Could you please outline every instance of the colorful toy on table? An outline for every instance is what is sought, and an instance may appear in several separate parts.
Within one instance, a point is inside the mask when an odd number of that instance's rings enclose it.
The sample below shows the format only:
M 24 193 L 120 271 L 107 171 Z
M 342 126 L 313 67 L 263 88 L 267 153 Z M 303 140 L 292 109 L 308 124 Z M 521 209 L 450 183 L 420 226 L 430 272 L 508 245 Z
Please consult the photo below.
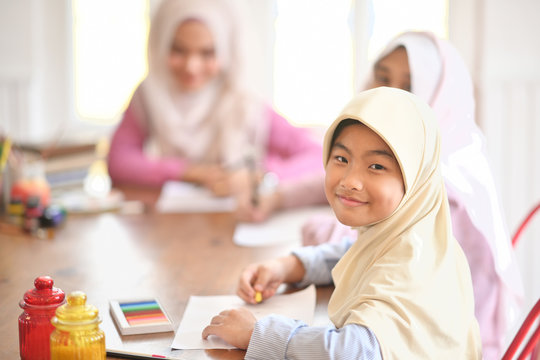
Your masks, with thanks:
M 40 222 L 39 224 L 39 219 L 43 213 L 43 209 L 40 203 L 40 197 L 36 196 L 31 196 L 27 199 L 26 203 L 23 220 L 23 229 L 27 232 L 31 234 L 36 234 L 39 228 Z
M 17 225 L 21 224 L 23 228 L 27 233 L 35 234 L 39 228 L 39 217 L 42 215 L 43 209 L 49 205 L 51 196 L 49 185 L 43 176 L 29 176 L 16 181 L 12 186 L 10 192 L 10 202 L 7 208 L 10 221 Z M 21 204 L 24 209 L 21 217 Z M 29 169 L 34 169 L 30 165 Z M 38 168 L 36 165 L 34 168 Z
M 23 311 L 18 320 L 20 356 L 22 360 L 46 360 L 50 359 L 50 336 L 54 329 L 51 321 L 57 308 L 65 303 L 65 293 L 60 289 L 53 287 L 53 279 L 48 276 L 40 276 L 34 280 L 35 288 L 28 290 L 19 304 Z
M 25 205 L 30 197 L 35 196 L 39 197 L 40 203 L 44 208 L 49 205 L 51 196 L 51 192 L 50 187 L 45 178 L 41 177 L 32 177 L 34 178 L 22 179 L 16 181 L 11 188 L 10 199 L 16 198 L 20 199 Z
M 95 306 L 86 304 L 87 297 L 82 291 L 76 291 L 67 296 L 67 303 L 56 309 L 56 315 L 51 321 L 55 328 L 50 337 L 51 360 L 91 360 L 106 359 L 105 334 L 99 327 L 101 320 L 99 317 L 98 310 Z
M 66 210 L 60 206 L 52 204 L 44 209 L 39 219 L 39 225 L 40 229 L 44 231 L 46 238 L 51 239 L 54 237 L 55 229 L 61 225 L 64 221 L 66 217 Z
M 12 197 L 9 202 L 8 206 L 7 207 L 7 212 L 10 223 L 17 225 L 22 226 L 23 218 L 25 210 L 25 205 L 19 197 Z
M 55 229 L 63 223 L 66 217 L 66 210 L 62 207 L 56 204 L 52 204 L 44 208 L 40 205 L 40 197 L 36 196 L 30 196 L 24 204 L 19 197 L 11 198 L 7 210 L 9 223 L 22 228 L 25 232 L 45 238 L 52 239 L 55 233 Z

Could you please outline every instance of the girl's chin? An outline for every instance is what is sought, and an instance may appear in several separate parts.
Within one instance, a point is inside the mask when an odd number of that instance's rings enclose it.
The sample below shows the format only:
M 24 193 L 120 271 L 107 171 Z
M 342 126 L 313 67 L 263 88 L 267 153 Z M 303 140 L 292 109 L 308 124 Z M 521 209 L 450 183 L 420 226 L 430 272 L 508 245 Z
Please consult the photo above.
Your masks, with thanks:
M 349 216 L 345 215 L 336 215 L 338 221 L 344 225 L 352 227 L 358 227 L 366 225 L 366 224 L 361 221 L 359 221 L 358 217 Z

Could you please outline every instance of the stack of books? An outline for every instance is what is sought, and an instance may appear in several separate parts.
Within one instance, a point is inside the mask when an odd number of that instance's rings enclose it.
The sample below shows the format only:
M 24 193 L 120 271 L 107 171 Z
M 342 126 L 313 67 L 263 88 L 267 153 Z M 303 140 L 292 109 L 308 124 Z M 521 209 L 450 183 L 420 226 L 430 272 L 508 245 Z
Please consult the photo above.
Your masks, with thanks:
M 81 187 L 91 165 L 97 158 L 95 148 L 96 144 L 81 144 L 77 145 L 64 145 L 48 148 L 41 148 L 37 146 L 24 145 L 20 145 L 19 148 L 30 157 L 41 158 L 44 163 L 44 170 L 46 179 L 52 189 L 70 187 Z

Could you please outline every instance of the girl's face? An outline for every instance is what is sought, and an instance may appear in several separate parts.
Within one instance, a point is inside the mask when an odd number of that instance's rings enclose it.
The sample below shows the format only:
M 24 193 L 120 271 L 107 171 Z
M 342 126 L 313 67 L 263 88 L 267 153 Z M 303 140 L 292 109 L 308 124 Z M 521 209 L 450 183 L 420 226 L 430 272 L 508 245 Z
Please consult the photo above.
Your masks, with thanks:
M 188 20 L 179 25 L 173 38 L 168 61 L 169 68 L 174 78 L 182 90 L 189 91 L 196 91 L 201 89 L 211 80 L 217 76 L 220 71 L 220 67 L 215 52 L 214 40 L 209 28 L 199 21 L 195 20 Z
M 406 49 L 401 45 L 385 57 L 377 62 L 374 67 L 374 80 L 370 87 L 371 88 L 382 86 L 397 88 L 411 92 L 411 80 L 408 59 Z
M 329 160 L 326 165 L 325 194 L 339 221 L 346 225 L 354 227 L 368 225 L 386 218 L 396 209 L 404 195 L 404 185 L 400 167 L 389 146 L 374 132 L 366 126 L 361 124 L 353 124 L 345 127 L 335 140 L 330 152 Z

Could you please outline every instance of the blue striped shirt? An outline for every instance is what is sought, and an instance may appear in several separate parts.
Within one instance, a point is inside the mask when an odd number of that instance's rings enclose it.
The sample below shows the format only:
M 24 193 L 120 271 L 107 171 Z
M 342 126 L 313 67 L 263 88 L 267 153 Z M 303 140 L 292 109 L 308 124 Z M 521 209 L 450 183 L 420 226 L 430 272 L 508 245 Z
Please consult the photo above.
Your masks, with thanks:
M 303 322 L 277 315 L 271 315 L 257 321 L 244 359 L 257 360 L 307 359 L 312 360 L 325 359 L 359 359 L 382 360 L 379 344 L 375 336 L 370 329 L 361 325 L 350 324 L 338 329 L 333 326 L 320 327 L 308 326 Z M 298 249 L 294 253 L 301 261 L 306 269 L 306 273 L 303 280 L 297 286 L 304 286 L 312 283 L 318 285 L 327 285 L 332 283 L 331 270 L 352 244 L 351 239 L 345 238 L 341 244 L 325 244 L 314 247 L 306 247 Z

